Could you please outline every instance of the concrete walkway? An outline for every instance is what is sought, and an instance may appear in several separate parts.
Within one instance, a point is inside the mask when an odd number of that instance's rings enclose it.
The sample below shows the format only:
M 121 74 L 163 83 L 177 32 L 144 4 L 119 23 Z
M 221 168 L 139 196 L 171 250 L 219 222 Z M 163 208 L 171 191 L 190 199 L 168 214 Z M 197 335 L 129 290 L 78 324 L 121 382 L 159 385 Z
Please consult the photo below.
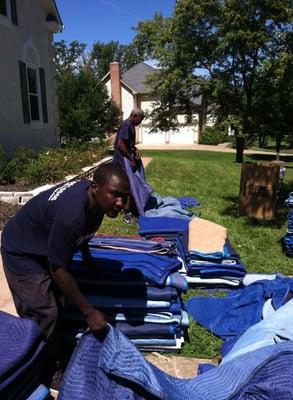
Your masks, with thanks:
M 0 310 L 1 310 L 14 315 L 17 315 L 16 311 L 11 294 L 9 289 L 3 269 L 2 260 L 1 255 L 0 258 Z

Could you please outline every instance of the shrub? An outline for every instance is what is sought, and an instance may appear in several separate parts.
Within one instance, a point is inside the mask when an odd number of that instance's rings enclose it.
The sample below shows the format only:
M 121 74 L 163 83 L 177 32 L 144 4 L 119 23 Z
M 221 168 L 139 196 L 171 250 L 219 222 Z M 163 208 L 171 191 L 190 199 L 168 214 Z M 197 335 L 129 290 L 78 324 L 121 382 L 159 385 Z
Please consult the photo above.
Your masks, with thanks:
M 199 140 L 199 144 L 214 145 L 216 145 L 220 143 L 221 141 L 219 132 L 216 131 L 214 127 L 207 127 L 200 135 Z
M 3 185 L 7 184 L 11 182 L 11 177 L 10 170 L 8 166 L 8 162 L 5 156 L 4 150 L 0 147 L 0 184 Z
M 80 172 L 82 167 L 90 165 L 98 161 L 104 156 L 106 148 L 106 143 L 81 143 L 77 140 L 73 140 L 61 149 L 52 149 L 46 148 L 38 152 L 30 149 L 18 149 L 15 153 L 14 158 L 10 161 L 8 170 L 13 172 L 13 176 L 15 180 L 24 184 L 40 184 L 51 183 L 62 180 L 67 174 L 76 174 Z M 0 166 L 1 164 L 1 154 L 0 156 Z
M 13 157 L 10 161 L 9 160 L 8 167 L 11 172 L 12 179 L 21 182 L 25 179 L 26 175 L 26 171 L 29 166 L 33 161 L 37 159 L 38 155 L 37 151 L 34 150 L 29 148 L 25 148 L 19 147 L 21 148 L 17 148 L 14 152 Z

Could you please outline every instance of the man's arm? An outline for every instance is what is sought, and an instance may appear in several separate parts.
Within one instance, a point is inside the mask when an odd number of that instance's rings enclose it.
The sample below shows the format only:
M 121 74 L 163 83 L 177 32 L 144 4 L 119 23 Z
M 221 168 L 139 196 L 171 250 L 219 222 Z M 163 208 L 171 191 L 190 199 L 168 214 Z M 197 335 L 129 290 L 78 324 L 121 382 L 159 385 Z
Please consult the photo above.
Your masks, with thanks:
M 94 308 L 85 298 L 78 287 L 75 281 L 68 271 L 64 268 L 51 265 L 50 268 L 51 275 L 53 279 L 65 295 L 70 301 L 76 305 L 85 317 L 88 325 L 91 330 L 94 331 L 104 332 L 107 328 L 107 323 L 105 315 L 100 311 Z
M 97 270 L 95 264 L 94 259 L 91 254 L 89 247 L 88 242 L 83 242 L 80 248 L 82 254 L 82 258 L 85 266 L 86 266 L 94 275 Z
M 84 241 L 80 247 L 80 251 L 81 249 L 82 256 L 84 263 L 89 263 L 93 262 L 93 258 L 90 251 L 89 246 L 87 240 L 85 243 Z
M 123 156 L 129 160 L 130 160 L 132 170 L 136 171 L 136 161 L 134 157 L 130 154 L 124 141 L 124 139 L 118 139 L 118 141 L 117 146 L 120 152 Z

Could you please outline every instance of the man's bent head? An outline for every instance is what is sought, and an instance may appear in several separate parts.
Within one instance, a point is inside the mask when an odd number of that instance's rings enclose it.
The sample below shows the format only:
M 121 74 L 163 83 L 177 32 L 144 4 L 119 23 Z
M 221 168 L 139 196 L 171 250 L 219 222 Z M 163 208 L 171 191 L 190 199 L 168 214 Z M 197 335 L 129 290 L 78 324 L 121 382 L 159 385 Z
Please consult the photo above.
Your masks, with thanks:
M 99 166 L 95 172 L 93 177 L 92 194 L 94 200 L 95 208 L 102 211 L 108 216 L 112 218 L 117 217 L 120 211 L 125 208 L 130 192 L 130 187 L 129 180 L 124 170 L 112 163 L 104 163 Z

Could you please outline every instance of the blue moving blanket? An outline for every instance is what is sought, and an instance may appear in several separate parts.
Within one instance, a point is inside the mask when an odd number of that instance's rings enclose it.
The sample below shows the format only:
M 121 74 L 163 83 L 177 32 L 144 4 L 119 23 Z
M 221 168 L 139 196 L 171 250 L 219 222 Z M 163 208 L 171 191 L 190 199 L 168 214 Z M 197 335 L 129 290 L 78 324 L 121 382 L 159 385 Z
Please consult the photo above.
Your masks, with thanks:
M 172 251 L 172 243 L 147 240 L 144 238 L 136 238 L 110 237 L 94 236 L 89 242 L 90 247 L 106 248 L 122 250 L 136 252 L 153 253 L 162 254 L 166 254 Z
M 143 236 L 152 234 L 158 235 L 161 233 L 176 233 L 188 231 L 189 225 L 189 221 L 187 220 L 175 218 L 165 217 L 139 217 L 139 229 L 140 227 L 139 234 Z
M 153 194 L 146 205 L 145 210 L 145 216 L 150 217 L 171 217 L 184 219 L 189 221 L 190 219 L 194 217 L 193 213 L 189 212 L 182 208 L 180 201 L 176 198 L 170 196 L 162 197 L 158 194 Z
M 160 288 L 152 286 L 145 285 L 144 287 L 142 286 L 119 286 L 111 285 L 111 281 L 106 284 L 106 282 L 101 283 L 98 281 L 93 281 L 85 285 L 79 285 L 84 293 L 90 293 L 107 296 L 114 296 L 127 298 L 146 299 L 150 300 L 171 301 L 175 301 L 178 297 L 178 292 L 175 288 L 169 287 Z
M 91 254 L 94 259 L 94 262 L 97 269 L 97 275 L 104 272 L 107 274 L 112 274 L 113 277 L 120 273 L 129 271 L 138 273 L 148 281 L 156 286 L 164 286 L 167 278 L 171 273 L 179 270 L 181 266 L 181 262 L 175 256 L 167 255 L 163 255 L 134 253 L 120 250 L 113 250 L 95 249 L 91 248 Z M 83 261 L 81 252 L 74 253 L 73 262 L 71 265 L 72 274 L 76 268 L 73 264 L 81 264 Z M 88 272 L 86 267 L 84 267 L 84 273 Z
M 132 170 L 130 161 L 124 157 L 125 170 L 130 182 L 131 194 L 135 202 L 139 215 L 144 215 L 144 211 L 146 206 L 151 196 L 152 191 L 153 191 L 151 187 L 146 181 L 144 167 L 142 162 L 140 159 L 140 164 L 139 169 L 134 172 Z
M 181 197 L 177 198 L 180 203 L 182 209 L 190 208 L 192 207 L 196 207 L 200 206 L 200 201 L 197 199 L 192 197 L 186 196 Z
M 45 345 L 43 341 L 42 333 L 36 322 L 28 319 L 20 318 L 13 316 L 2 311 L 0 311 L 0 391 L 21 374 L 25 370 L 30 368 L 30 366 L 38 356 Z
M 144 399 L 183 400 L 226 400 L 231 398 L 238 399 L 247 399 L 246 390 L 251 382 L 255 382 L 258 373 L 264 371 L 273 363 L 274 375 L 270 376 L 270 386 L 262 388 L 260 382 L 259 396 L 253 399 L 278 399 L 274 396 L 278 387 L 282 387 L 282 400 L 292 400 L 293 390 L 292 369 L 289 375 L 283 372 L 287 362 L 290 368 L 293 364 L 293 342 L 291 341 L 270 346 L 244 354 L 197 377 L 190 379 L 179 379 L 170 376 L 148 362 L 129 340 L 121 332 L 111 327 L 103 343 L 90 334 L 83 336 L 76 348 L 65 373 L 60 388 L 58 400 L 140 400 Z
M 293 340 L 293 298 L 266 318 L 258 323 L 250 327 L 237 341 L 228 354 L 223 358 L 222 363 L 227 362 L 240 355 L 249 351 L 253 351 L 259 348 L 271 345 L 288 340 Z
M 207 297 L 194 297 L 188 300 L 186 304 L 186 308 L 190 316 L 197 322 L 208 329 L 213 333 L 225 339 L 234 339 L 246 331 L 251 326 L 261 321 L 263 305 L 267 299 L 272 298 L 272 304 L 275 310 L 283 305 L 290 291 L 293 291 L 293 279 L 287 278 L 279 278 L 274 280 L 261 280 L 242 289 L 231 291 L 225 298 Z

